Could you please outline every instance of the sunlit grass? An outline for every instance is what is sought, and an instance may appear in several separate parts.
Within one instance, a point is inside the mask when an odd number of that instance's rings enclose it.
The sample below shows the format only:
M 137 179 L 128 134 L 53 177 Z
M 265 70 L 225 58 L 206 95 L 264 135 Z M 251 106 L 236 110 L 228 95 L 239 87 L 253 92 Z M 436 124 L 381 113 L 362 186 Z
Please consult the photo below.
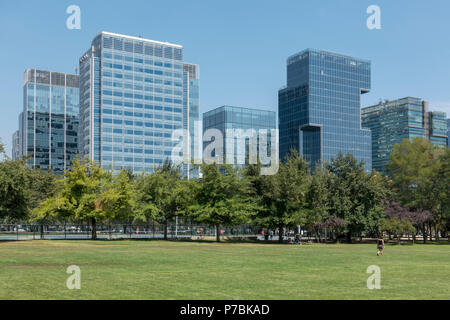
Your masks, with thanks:
M 377 257 L 375 245 L 362 244 L 322 245 L 280 245 L 276 244 L 150 241 L 46 241 L 0 242 L 0 299 L 450 299 L 450 245 L 429 245 L 387 246 L 384 257 Z M 81 268 L 81 290 L 70 290 L 66 288 L 67 267 L 74 264 Z M 381 290 L 367 290 L 366 281 L 369 276 L 365 271 L 369 265 L 378 265 L 381 269 Z

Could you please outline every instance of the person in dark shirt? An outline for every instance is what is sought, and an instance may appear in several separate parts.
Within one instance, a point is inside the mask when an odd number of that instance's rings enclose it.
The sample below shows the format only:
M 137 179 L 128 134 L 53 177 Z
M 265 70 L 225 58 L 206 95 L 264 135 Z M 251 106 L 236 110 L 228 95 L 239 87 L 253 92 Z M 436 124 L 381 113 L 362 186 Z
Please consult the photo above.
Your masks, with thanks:
M 382 255 L 383 255 L 384 244 L 384 240 L 382 235 L 380 234 L 377 240 L 377 256 Z

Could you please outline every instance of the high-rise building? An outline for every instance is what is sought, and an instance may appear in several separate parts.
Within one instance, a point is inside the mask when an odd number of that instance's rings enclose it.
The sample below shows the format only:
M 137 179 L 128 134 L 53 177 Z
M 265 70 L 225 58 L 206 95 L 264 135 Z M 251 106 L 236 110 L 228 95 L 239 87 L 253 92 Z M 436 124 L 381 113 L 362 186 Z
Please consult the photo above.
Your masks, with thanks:
M 194 64 L 184 63 L 183 68 L 183 129 L 190 133 L 185 142 L 189 147 L 188 153 L 189 161 L 193 160 L 196 154 L 196 150 L 200 150 L 201 146 L 199 144 L 201 141 L 200 137 L 196 138 L 195 133 L 195 127 L 200 125 L 199 107 L 199 66 Z M 199 169 L 194 169 L 190 167 L 190 165 L 185 163 L 183 166 L 184 170 L 189 176 L 194 178 L 199 177 Z M 197 156 L 201 157 L 201 153 Z
M 371 171 L 371 144 L 370 131 L 361 128 L 360 110 L 361 106 L 361 95 L 370 91 L 371 85 L 371 65 L 370 61 L 358 59 L 353 57 L 329 52 L 311 49 L 307 49 L 301 52 L 291 56 L 287 60 L 287 86 L 279 91 L 279 152 L 281 161 L 288 154 L 291 148 L 296 149 L 310 164 L 313 169 L 318 162 L 329 161 L 340 153 L 351 154 L 359 161 L 363 161 L 366 170 Z
M 447 146 L 450 147 L 450 119 L 447 119 L 447 131 L 448 129 L 447 134 Z
M 23 97 L 23 111 L 20 116 L 19 122 L 19 149 L 18 154 L 20 158 L 29 155 L 28 163 L 30 167 L 39 168 L 46 170 L 51 168 L 54 173 L 61 173 L 70 166 L 73 159 L 78 153 L 78 139 L 77 135 L 79 122 L 79 80 L 77 75 L 33 69 L 27 69 L 24 74 Z
M 404 139 L 424 138 L 429 140 L 435 144 L 442 146 L 446 144 L 446 125 L 445 121 L 446 115 L 442 112 L 432 112 L 428 111 L 428 103 L 419 98 L 408 97 L 391 101 L 383 101 L 376 105 L 363 108 L 361 113 L 363 127 L 370 129 L 372 133 L 372 167 L 383 174 L 390 157 L 394 144 L 400 143 Z
M 80 59 L 80 151 L 83 156 L 95 161 L 105 168 L 127 168 L 137 172 L 150 172 L 164 161 L 171 158 L 173 147 L 178 143 L 172 140 L 172 133 L 177 129 L 187 129 L 188 125 L 198 119 L 198 66 L 183 63 L 183 49 L 181 45 L 106 32 L 102 32 L 93 39 L 90 49 Z
M 19 146 L 19 130 L 18 130 L 14 132 L 12 138 L 12 160 L 18 160 L 20 159 Z
M 241 158 L 246 165 L 248 163 L 250 153 L 249 144 L 256 143 L 256 152 L 259 153 L 259 130 L 263 130 L 267 135 L 266 139 L 267 143 L 267 157 L 270 157 L 271 147 L 271 129 L 276 129 L 276 113 L 272 111 L 231 106 L 222 106 L 209 111 L 203 114 L 203 133 L 210 129 L 216 129 L 220 131 L 223 137 L 222 148 L 224 162 L 232 161 L 233 164 L 244 164 L 236 161 Z M 256 139 L 252 141 L 249 130 L 253 129 Z M 232 154 L 234 158 L 231 160 L 225 159 L 227 155 Z M 233 146 L 233 151 L 231 154 L 227 148 L 229 146 Z M 242 129 L 242 138 L 239 137 L 238 129 Z M 241 144 L 245 138 L 245 148 Z M 212 157 L 216 156 L 215 149 Z M 205 147 L 210 143 L 205 143 L 204 146 Z M 233 132 L 229 131 L 233 128 Z

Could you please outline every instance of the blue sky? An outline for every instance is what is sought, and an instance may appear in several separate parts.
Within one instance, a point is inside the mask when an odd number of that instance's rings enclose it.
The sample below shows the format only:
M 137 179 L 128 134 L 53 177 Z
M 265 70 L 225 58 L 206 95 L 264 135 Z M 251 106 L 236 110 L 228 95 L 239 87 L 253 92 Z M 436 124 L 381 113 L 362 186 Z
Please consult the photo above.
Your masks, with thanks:
M 277 110 L 277 90 L 286 83 L 286 57 L 306 48 L 318 48 L 372 60 L 372 91 L 363 96 L 362 106 L 378 102 L 380 98 L 393 99 L 408 96 L 417 96 L 430 101 L 431 109 L 446 111 L 450 116 L 450 0 L 421 1 L 415 0 L 326 0 L 314 1 L 298 0 L 256 1 L 236 0 L 124 1 L 62 1 L 40 1 L 0 0 L 0 137 L 10 154 L 12 133 L 18 128 L 18 116 L 22 108 L 22 89 L 23 73 L 26 68 L 37 68 L 63 72 L 73 72 L 80 56 L 89 48 L 91 39 L 102 30 L 180 44 L 184 46 L 185 61 L 200 65 L 200 101 L 201 113 L 223 104 Z M 81 30 L 67 30 L 66 25 L 66 8 L 73 3 L 81 8 Z M 370 30 L 366 27 L 367 7 L 374 4 L 381 8 L 381 30 Z

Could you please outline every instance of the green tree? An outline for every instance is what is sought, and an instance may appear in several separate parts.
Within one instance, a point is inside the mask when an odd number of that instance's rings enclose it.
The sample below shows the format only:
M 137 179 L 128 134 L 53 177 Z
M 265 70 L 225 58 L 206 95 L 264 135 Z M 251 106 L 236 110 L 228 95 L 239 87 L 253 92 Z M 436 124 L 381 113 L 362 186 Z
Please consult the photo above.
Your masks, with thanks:
M 257 218 L 259 222 L 263 225 L 273 229 L 278 228 L 280 236 L 279 242 L 283 242 L 283 232 L 286 227 L 290 227 L 296 225 L 302 225 L 306 220 L 306 195 L 310 180 L 308 165 L 298 154 L 295 150 L 291 150 L 284 162 L 280 164 L 278 172 L 274 175 L 264 176 L 257 178 L 253 178 L 253 187 L 255 191 L 259 196 L 261 205 L 264 209 L 259 211 Z M 257 176 L 254 172 L 253 176 Z
M 178 216 L 186 216 L 192 200 L 191 184 L 186 180 L 182 180 L 181 172 L 179 167 L 173 166 L 170 162 L 166 161 L 161 167 L 156 169 L 154 173 L 140 177 L 137 183 L 137 207 L 135 219 L 143 221 L 152 220 L 163 224 L 164 228 L 164 239 L 167 240 L 167 231 L 168 223 Z
M 387 194 L 386 182 L 376 171 L 369 174 L 365 172 L 362 161 L 358 163 L 354 157 L 350 154 L 345 156 L 341 153 L 326 166 L 333 176 L 330 192 L 330 215 L 346 220 L 347 236 L 347 241 L 351 242 L 352 235 L 364 232 L 372 233 L 376 233 L 381 225 L 384 215 L 384 211 L 381 201 Z
M 315 232 L 318 237 L 321 241 L 320 231 L 328 224 L 326 223 L 330 216 L 329 214 L 330 204 L 330 191 L 332 184 L 332 180 L 333 178 L 330 172 L 319 165 L 316 165 L 316 168 L 312 176 L 311 182 L 306 195 L 307 208 L 306 225 Z
M 450 231 L 450 191 L 449 193 L 450 185 L 450 148 L 445 148 L 437 160 L 438 162 L 436 166 L 438 168 L 433 172 L 433 176 L 431 179 L 432 187 L 431 185 L 432 191 L 430 196 L 434 205 L 433 211 L 436 230 L 436 236 L 439 241 L 438 233 L 446 234 L 449 229 Z
M 118 219 L 122 220 L 130 217 L 133 211 L 133 198 L 134 190 L 129 176 L 126 171 L 122 170 L 114 176 L 111 171 L 105 171 L 93 162 L 75 160 L 72 164 L 72 169 L 65 172 L 65 175 L 61 191 L 55 196 L 49 198 L 41 204 L 39 208 L 34 211 L 33 220 L 45 220 L 51 218 L 61 219 L 59 218 L 75 221 L 87 221 L 91 222 L 92 228 L 92 240 L 97 239 L 96 225 L 98 221 L 114 220 Z
M 393 189 L 396 199 L 398 199 L 401 205 L 406 207 L 413 211 L 420 212 L 425 212 L 430 211 L 435 218 L 439 214 L 441 206 L 441 198 L 435 195 L 439 193 L 437 190 L 441 178 L 437 174 L 439 171 L 440 163 L 439 159 L 444 150 L 436 146 L 428 140 L 420 138 L 416 138 L 412 140 L 405 139 L 400 143 L 395 145 L 390 156 L 390 161 L 387 166 L 387 172 L 393 182 Z M 426 242 L 427 226 L 427 222 L 423 222 L 422 229 L 424 236 Z M 429 227 L 428 228 L 431 238 L 431 231 Z
M 384 220 L 382 225 L 380 229 L 389 233 L 389 235 L 392 235 L 399 240 L 400 240 L 400 236 L 405 233 L 411 232 L 415 232 L 415 229 L 411 222 L 406 219 L 393 218 L 389 218 Z
M 58 177 L 49 170 L 35 169 L 31 170 L 30 168 L 29 173 L 29 180 L 30 202 L 30 211 L 38 207 L 39 207 L 40 203 L 44 201 L 48 198 L 54 196 L 61 190 L 63 177 Z
M 191 207 L 191 215 L 197 221 L 207 223 L 216 226 L 216 240 L 220 243 L 220 225 L 232 225 L 246 223 L 250 222 L 251 218 L 256 212 L 258 208 L 256 201 L 248 196 L 249 190 L 249 186 L 246 179 L 241 179 L 236 169 L 227 164 L 217 164 L 201 164 L 202 178 L 198 180 L 195 190 L 195 203 Z
M 30 170 L 26 165 L 24 161 L 14 161 L 7 159 L 4 161 L 0 162 L 0 219 L 14 222 L 25 219 L 29 213 L 30 201 L 31 198 L 29 186 Z

